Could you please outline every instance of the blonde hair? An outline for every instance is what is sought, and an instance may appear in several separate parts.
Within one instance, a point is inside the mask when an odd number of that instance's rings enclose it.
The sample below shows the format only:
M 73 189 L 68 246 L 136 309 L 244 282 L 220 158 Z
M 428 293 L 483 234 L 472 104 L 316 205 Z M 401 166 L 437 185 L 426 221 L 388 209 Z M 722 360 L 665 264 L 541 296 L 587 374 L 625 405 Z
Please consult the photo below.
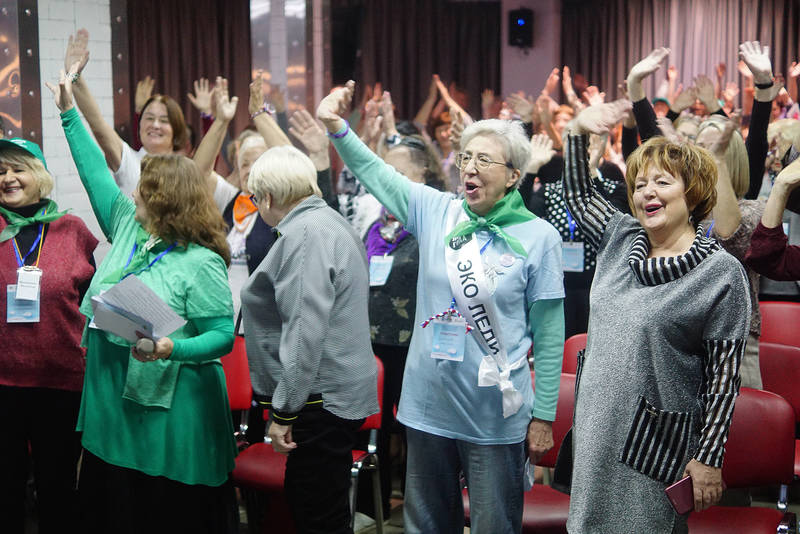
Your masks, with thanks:
M 270 148 L 256 160 L 251 169 L 247 185 L 249 190 L 261 199 L 269 193 L 278 206 L 287 206 L 311 195 L 323 196 L 317 184 L 317 173 L 314 165 L 308 157 L 295 147 L 287 145 Z
M 686 202 L 694 221 L 699 222 L 707 218 L 716 203 L 717 166 L 709 152 L 697 146 L 686 143 L 677 144 L 660 135 L 650 139 L 634 151 L 627 160 L 626 180 L 629 205 L 634 213 L 633 196 L 636 178 L 645 173 L 653 165 L 684 182 Z
M 737 130 L 732 135 L 724 156 L 726 164 L 734 191 L 738 199 L 742 199 L 748 190 L 750 181 L 749 161 L 745 144 L 740 132 Z M 703 131 L 709 128 L 715 128 L 720 134 L 729 119 L 716 115 L 711 115 L 701 123 L 697 133 L 698 138 Z
M 228 266 L 230 263 L 230 250 L 226 240 L 227 229 L 206 182 L 196 165 L 192 160 L 180 155 L 146 155 L 142 161 L 138 193 L 148 212 L 147 230 L 167 241 L 192 242 L 209 249 L 221 256 Z
M 23 167 L 28 170 L 38 186 L 40 200 L 47 197 L 51 193 L 54 186 L 54 181 L 52 176 L 40 160 L 23 149 L 9 146 L 5 146 L 0 149 L 0 163 L 13 167 Z

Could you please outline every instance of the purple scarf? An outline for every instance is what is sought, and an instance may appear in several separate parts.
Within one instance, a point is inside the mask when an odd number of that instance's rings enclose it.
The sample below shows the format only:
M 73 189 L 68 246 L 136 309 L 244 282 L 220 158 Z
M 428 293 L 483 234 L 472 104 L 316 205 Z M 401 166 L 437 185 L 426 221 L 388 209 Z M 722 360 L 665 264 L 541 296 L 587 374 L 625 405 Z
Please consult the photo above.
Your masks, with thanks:
M 391 253 L 410 233 L 403 227 L 398 233 L 393 244 L 387 241 L 380 235 L 380 230 L 384 223 L 382 219 L 375 222 L 368 231 L 365 242 L 366 249 L 367 253 L 368 261 L 374 256 L 380 256 Z

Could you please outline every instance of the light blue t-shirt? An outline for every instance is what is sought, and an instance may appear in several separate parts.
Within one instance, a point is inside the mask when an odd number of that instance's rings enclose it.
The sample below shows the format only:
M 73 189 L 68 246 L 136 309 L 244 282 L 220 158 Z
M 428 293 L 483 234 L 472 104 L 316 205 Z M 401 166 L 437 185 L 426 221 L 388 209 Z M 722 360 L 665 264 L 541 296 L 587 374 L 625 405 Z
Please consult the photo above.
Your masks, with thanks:
M 445 239 L 449 209 L 462 209 L 460 205 L 451 202 L 453 196 L 420 184 L 410 184 L 406 229 L 418 239 L 420 264 L 417 288 L 416 322 L 408 354 L 398 418 L 406 426 L 436 435 L 482 444 L 507 444 L 520 442 L 525 438 L 534 401 L 529 368 L 526 364 L 511 372 L 512 381 L 525 400 L 518 412 L 504 420 L 502 413 L 502 394 L 496 386 L 478 387 L 478 368 L 485 354 L 472 334 L 467 335 L 464 360 L 459 362 L 431 358 L 433 327 L 422 328 L 420 322 L 447 309 L 453 297 L 447 275 L 445 257 Z M 541 300 L 564 298 L 561 239 L 555 228 L 541 218 L 503 228 L 520 241 L 529 254 L 523 258 L 513 252 L 503 239 L 495 237 L 482 253 L 483 262 L 493 267 L 499 275 L 494 299 L 502 329 L 502 340 L 511 364 L 526 356 L 532 344 L 528 313 L 532 303 Z M 493 235 L 486 230 L 476 232 L 477 241 L 481 249 Z M 514 257 L 514 263 L 505 267 L 500 259 L 507 254 Z

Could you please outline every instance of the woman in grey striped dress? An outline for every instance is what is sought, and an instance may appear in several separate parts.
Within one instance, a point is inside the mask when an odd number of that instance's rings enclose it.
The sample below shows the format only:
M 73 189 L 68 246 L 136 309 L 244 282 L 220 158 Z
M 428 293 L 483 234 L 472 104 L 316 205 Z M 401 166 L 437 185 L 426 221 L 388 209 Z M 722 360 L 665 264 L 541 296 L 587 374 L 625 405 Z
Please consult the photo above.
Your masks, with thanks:
M 676 515 L 662 490 L 684 476 L 692 476 L 696 511 L 717 503 L 722 491 L 721 467 L 734 403 L 740 384 L 739 367 L 749 326 L 750 308 L 747 279 L 740 263 L 717 245 L 695 221 L 702 221 L 716 203 L 717 168 L 708 151 L 689 145 L 673 143 L 661 137 L 651 139 L 629 157 L 626 180 L 633 217 L 617 211 L 594 190 L 587 168 L 587 133 L 600 133 L 619 120 L 629 103 L 618 102 L 586 108 L 568 127 L 565 148 L 564 196 L 567 206 L 584 232 L 598 247 L 596 272 L 591 292 L 587 348 L 579 372 L 574 425 L 574 465 L 568 531 L 575 533 L 687 532 L 686 517 Z

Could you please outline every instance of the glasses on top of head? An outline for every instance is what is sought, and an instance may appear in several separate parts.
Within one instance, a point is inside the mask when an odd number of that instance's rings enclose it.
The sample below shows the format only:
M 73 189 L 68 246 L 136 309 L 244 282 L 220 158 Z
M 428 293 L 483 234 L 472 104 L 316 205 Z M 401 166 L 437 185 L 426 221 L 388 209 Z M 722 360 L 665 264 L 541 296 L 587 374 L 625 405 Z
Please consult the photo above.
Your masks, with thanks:
M 469 163 L 474 157 L 475 161 L 475 166 L 477 170 L 482 171 L 487 170 L 492 165 L 502 165 L 510 169 L 514 168 L 510 162 L 494 161 L 484 154 L 478 154 L 472 155 L 462 152 L 457 155 L 455 162 L 457 167 L 461 170 L 465 170 Z

